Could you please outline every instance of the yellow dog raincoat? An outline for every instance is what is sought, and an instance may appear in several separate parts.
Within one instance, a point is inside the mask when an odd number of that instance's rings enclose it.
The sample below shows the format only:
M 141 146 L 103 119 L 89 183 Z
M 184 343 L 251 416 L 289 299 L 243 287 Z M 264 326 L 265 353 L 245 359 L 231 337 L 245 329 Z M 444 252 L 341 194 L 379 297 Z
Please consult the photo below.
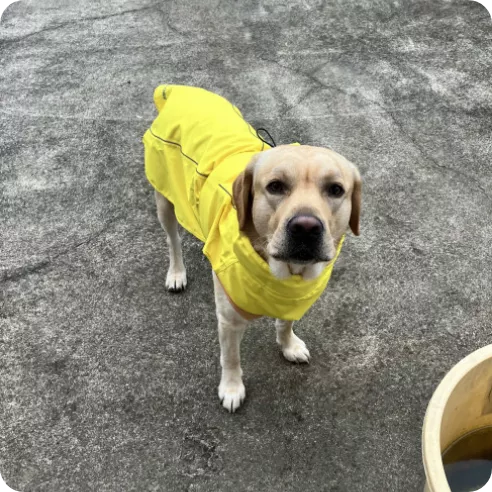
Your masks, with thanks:
M 177 219 L 182 226 L 204 243 L 203 251 L 229 297 L 238 307 L 251 314 L 268 316 L 286 320 L 299 320 L 319 297 L 328 283 L 336 258 L 327 266 L 318 278 L 308 281 L 296 274 L 282 281 L 273 276 L 267 263 L 256 252 L 247 238 L 239 229 L 237 214 L 232 199 L 232 185 L 235 179 L 245 168 L 255 154 L 271 148 L 259 138 L 254 130 L 243 118 L 239 110 L 224 98 L 200 88 L 170 85 L 157 87 L 154 93 L 154 99 L 159 115 L 144 136 L 146 176 L 154 188 L 174 204 Z M 338 246 L 337 257 L 341 248 L 342 240 Z

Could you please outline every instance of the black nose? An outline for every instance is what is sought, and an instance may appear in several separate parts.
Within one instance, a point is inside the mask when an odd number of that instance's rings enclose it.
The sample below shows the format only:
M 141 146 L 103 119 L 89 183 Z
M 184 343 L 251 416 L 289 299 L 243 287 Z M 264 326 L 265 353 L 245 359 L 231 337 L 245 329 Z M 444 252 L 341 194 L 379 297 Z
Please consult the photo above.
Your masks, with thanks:
M 324 229 L 323 225 L 319 219 L 313 216 L 309 215 L 301 215 L 291 218 L 287 224 L 287 229 L 290 234 L 295 237 L 309 237 L 313 239 L 318 238 L 322 234 Z

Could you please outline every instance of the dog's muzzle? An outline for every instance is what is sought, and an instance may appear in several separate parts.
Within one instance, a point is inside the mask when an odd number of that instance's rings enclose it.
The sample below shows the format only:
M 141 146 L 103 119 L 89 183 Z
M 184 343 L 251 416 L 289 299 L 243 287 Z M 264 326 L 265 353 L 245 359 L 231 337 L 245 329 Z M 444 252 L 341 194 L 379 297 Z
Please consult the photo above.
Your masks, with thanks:
M 316 217 L 312 215 L 298 215 L 291 218 L 287 223 L 285 227 L 285 246 L 282 252 L 274 256 L 276 259 L 294 263 L 312 263 L 330 260 L 324 252 L 323 243 L 325 228 L 322 222 Z

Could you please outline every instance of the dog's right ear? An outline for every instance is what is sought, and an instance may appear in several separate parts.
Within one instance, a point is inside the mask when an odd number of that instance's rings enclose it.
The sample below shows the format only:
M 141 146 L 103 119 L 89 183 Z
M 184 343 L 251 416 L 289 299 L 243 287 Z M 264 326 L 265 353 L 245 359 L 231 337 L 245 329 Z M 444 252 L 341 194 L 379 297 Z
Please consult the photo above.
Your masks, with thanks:
M 233 193 L 233 200 L 237 213 L 239 225 L 239 229 L 242 231 L 244 230 L 248 221 L 252 220 L 253 190 L 253 177 L 254 165 L 258 159 L 256 154 L 249 163 L 246 168 L 235 180 L 232 187 Z

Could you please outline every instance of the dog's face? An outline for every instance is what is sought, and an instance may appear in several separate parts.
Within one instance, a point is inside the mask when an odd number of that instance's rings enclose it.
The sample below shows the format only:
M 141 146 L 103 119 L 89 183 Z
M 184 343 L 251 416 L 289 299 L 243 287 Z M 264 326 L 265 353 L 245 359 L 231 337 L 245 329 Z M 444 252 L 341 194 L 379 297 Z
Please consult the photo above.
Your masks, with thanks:
M 253 238 L 253 244 L 261 249 L 268 261 L 273 274 L 281 278 L 298 272 L 305 278 L 314 278 L 322 272 L 325 265 L 335 257 L 337 245 L 349 226 L 355 235 L 359 235 L 359 223 L 361 192 L 361 183 L 359 173 L 353 164 L 332 150 L 308 146 L 280 146 L 256 155 L 234 183 L 233 192 L 240 228 Z

